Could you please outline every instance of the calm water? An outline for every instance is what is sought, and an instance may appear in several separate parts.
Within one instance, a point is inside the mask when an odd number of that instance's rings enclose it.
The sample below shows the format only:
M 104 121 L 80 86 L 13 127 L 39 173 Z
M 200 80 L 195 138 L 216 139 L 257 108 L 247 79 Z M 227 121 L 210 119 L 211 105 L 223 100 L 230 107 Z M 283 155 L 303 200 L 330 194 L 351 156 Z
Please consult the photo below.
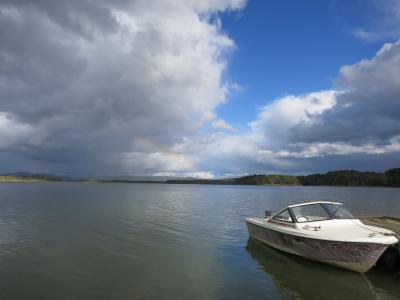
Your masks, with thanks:
M 304 260 L 290 255 L 286 255 L 249 240 L 244 221 L 247 216 L 262 216 L 266 208 L 278 209 L 289 204 L 317 199 L 342 201 L 357 215 L 400 215 L 400 190 L 379 188 L 293 187 L 267 187 L 135 184 L 80 184 L 76 183 L 34 184 L 0 183 L 0 299 L 250 299 L 400 299 L 400 275 L 390 275 L 376 271 L 361 275 Z

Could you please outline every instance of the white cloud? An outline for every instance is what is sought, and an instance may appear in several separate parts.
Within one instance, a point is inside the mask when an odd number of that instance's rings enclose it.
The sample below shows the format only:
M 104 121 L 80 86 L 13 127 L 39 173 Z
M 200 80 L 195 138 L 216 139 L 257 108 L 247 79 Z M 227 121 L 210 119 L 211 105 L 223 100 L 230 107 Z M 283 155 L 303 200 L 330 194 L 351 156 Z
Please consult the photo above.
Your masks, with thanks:
M 369 16 L 368 23 L 359 26 L 353 30 L 354 36 L 364 41 L 369 42 L 375 42 L 381 40 L 394 39 L 396 40 L 400 38 L 400 0 L 387 0 L 383 1 L 375 0 L 368 1 L 364 1 L 363 5 L 371 3 L 375 9 L 374 14 Z
M 186 158 L 185 155 L 181 154 L 167 153 L 157 152 L 151 153 L 131 152 L 127 153 L 121 157 L 116 157 L 116 162 L 123 163 L 123 168 L 128 172 L 134 170 L 141 170 L 142 174 L 149 174 L 157 170 L 160 172 L 171 172 L 175 173 L 184 172 L 193 168 L 191 161 Z
M 18 135 L 18 147 L 23 148 L 22 156 L 33 161 L 42 160 L 44 168 L 58 172 L 86 172 L 86 169 L 108 171 L 114 174 L 129 169 L 133 173 L 164 171 L 198 171 L 182 152 L 173 153 L 173 147 L 187 136 L 195 136 L 202 126 L 215 120 L 215 108 L 226 100 L 229 83 L 221 79 L 227 64 L 225 54 L 233 49 L 234 43 L 210 17 L 218 12 L 241 9 L 246 3 L 242 0 L 226 0 L 206 1 L 202 0 L 144 1 L 119 0 L 114 2 L 78 0 L 63 2 L 26 0 L 22 1 L 3 1 L 0 5 L 0 105 L 0 114 L 14 116 L 18 123 L 9 121 L 5 126 L 15 135 L 24 128 L 35 128 L 35 138 L 27 133 Z M 2 146 L 7 151 L 13 151 L 16 144 L 3 134 Z M 61 162 L 70 162 L 61 169 L 57 169 Z
M 23 143 L 27 141 L 31 141 L 33 137 L 34 129 L 30 125 L 20 123 L 11 116 L 10 114 L 0 113 L 0 150 L 7 149 L 11 147 L 20 148 Z
M 390 143 L 390 139 L 399 134 L 400 130 L 399 120 L 400 116 L 400 43 L 384 44 L 373 59 L 366 59 L 350 66 L 342 66 L 338 83 L 345 92 L 336 96 L 336 105 L 322 114 L 318 118 L 314 118 L 314 124 L 300 124 L 293 133 L 293 141 L 307 143 L 323 142 L 334 143 L 346 143 L 355 145 L 368 144 L 385 144 Z
M 211 124 L 213 128 L 219 130 L 223 130 L 234 131 L 235 129 L 228 123 L 225 120 L 221 119 L 216 119 L 218 120 L 214 120 Z
M 201 172 L 184 173 L 185 178 L 186 177 L 197 178 L 207 179 L 211 179 L 215 178 L 214 174 L 212 172 L 200 171 Z
M 231 83 L 229 86 L 229 89 L 234 92 L 241 92 L 245 91 L 245 87 L 244 87 L 239 84 L 234 82 L 235 83 Z
M 346 168 L 371 169 L 378 167 L 382 169 L 394 167 L 400 163 L 400 43 L 384 45 L 372 59 L 365 59 L 356 64 L 341 67 L 337 90 L 329 90 L 300 95 L 287 95 L 263 106 L 256 119 L 249 124 L 249 131 L 242 132 L 214 134 L 200 141 L 188 143 L 185 149 L 192 161 L 206 169 L 212 165 L 222 174 L 281 172 L 304 173 L 304 170 L 327 170 L 340 166 Z
M 359 146 L 343 143 L 319 143 L 305 144 L 300 151 L 292 151 L 292 152 L 285 150 L 276 152 L 275 155 L 281 158 L 304 158 L 323 157 L 333 155 L 347 155 L 356 154 L 379 155 L 383 155 L 391 153 L 395 153 L 400 152 L 400 141 L 399 137 L 393 137 L 390 144 L 384 145 L 364 144 Z
M 287 145 L 291 129 L 300 124 L 311 124 L 316 116 L 331 108 L 335 105 L 335 99 L 338 92 L 330 90 L 301 95 L 300 96 L 290 95 L 277 99 L 271 103 L 263 106 L 256 120 L 250 123 L 252 134 L 256 136 L 258 141 L 263 145 L 272 149 L 280 146 L 280 144 Z
M 224 81 L 223 74 L 227 69 L 226 53 L 234 49 L 234 41 L 223 32 L 221 22 L 215 15 L 222 11 L 243 9 L 244 0 L 174 0 L 170 1 L 118 0 L 112 2 L 83 0 L 59 1 L 9 1 L 0 3 L 0 152 L 0 164 L 5 168 L 15 164 L 29 170 L 66 173 L 115 175 L 119 173 L 137 175 L 158 174 L 210 178 L 216 175 L 270 172 L 299 172 L 331 166 L 339 160 L 353 168 L 376 160 L 386 166 L 399 163 L 400 109 L 400 43 L 385 44 L 374 58 L 341 68 L 335 89 L 299 95 L 287 95 L 263 106 L 247 128 L 235 128 L 217 115 L 216 108 L 228 100 L 229 93 L 244 91 L 240 84 Z M 394 6 L 390 21 L 396 19 L 398 6 Z M 360 29 L 360 34 L 370 34 L 367 29 Z M 216 129 L 211 132 L 201 130 L 205 127 Z
M 357 28 L 353 30 L 353 32 L 354 36 L 358 38 L 367 42 L 372 42 L 377 40 L 381 38 L 381 34 L 377 33 L 378 32 L 367 31 L 366 29 L 362 28 Z

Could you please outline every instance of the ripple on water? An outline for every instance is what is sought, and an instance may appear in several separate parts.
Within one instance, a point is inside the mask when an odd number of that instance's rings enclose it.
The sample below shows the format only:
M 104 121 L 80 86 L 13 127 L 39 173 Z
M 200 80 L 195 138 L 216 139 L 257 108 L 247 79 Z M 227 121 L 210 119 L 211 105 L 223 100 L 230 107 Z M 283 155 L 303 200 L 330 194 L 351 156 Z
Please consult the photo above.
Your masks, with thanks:
M 131 299 L 135 298 L 168 299 L 180 298 L 191 299 L 252 299 L 268 298 L 275 299 L 320 299 L 324 295 L 336 299 L 344 298 L 346 293 L 354 298 L 373 299 L 378 296 L 385 299 L 400 298 L 400 290 L 397 277 L 388 278 L 379 273 L 368 273 L 364 279 L 357 275 L 289 256 L 260 247 L 249 245 L 245 217 L 262 217 L 266 209 L 276 210 L 289 204 L 315 199 L 343 201 L 356 213 L 400 214 L 400 194 L 397 189 L 376 189 L 305 187 L 263 187 L 117 184 L 103 185 L 66 184 L 44 185 L 16 185 L 0 185 L 0 297 L 7 299 L 27 299 L 34 295 L 39 299 Z

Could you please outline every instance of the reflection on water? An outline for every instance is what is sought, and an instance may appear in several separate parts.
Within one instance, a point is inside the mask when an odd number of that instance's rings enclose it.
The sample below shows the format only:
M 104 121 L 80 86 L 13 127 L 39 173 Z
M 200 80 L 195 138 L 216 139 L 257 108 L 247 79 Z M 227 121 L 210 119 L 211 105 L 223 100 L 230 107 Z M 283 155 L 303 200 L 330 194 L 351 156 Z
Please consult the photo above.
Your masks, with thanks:
M 351 272 L 316 262 L 311 261 L 289 254 L 276 250 L 261 243 L 253 238 L 249 238 L 246 249 L 251 256 L 275 283 L 280 288 L 283 295 L 290 299 L 294 298 L 307 299 L 400 299 L 400 294 L 398 290 L 399 278 L 394 274 L 379 273 L 378 271 L 372 271 L 366 274 L 360 274 Z
M 335 299 L 342 297 L 357 299 L 385 299 L 400 298 L 399 276 L 387 276 L 375 271 L 362 276 L 279 253 L 266 247 L 251 243 L 245 249 L 248 238 L 245 217 L 261 217 L 266 209 L 276 210 L 286 205 L 314 199 L 343 201 L 356 214 L 389 214 L 400 215 L 400 194 L 398 189 L 337 188 L 307 187 L 271 187 L 142 184 L 88 184 L 74 183 L 34 184 L 0 183 L 0 299 L 86 299 L 258 299 Z

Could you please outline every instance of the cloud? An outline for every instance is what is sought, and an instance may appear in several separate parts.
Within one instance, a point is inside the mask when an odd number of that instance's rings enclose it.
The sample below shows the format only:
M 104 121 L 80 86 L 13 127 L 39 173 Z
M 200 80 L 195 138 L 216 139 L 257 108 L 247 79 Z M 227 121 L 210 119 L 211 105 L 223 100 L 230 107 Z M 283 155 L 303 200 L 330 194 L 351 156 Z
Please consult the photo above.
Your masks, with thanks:
M 26 140 L 30 138 L 34 130 L 32 127 L 26 124 L 22 124 L 17 121 L 10 115 L 4 113 L 0 113 L 0 134 L 1 138 L 0 143 L 0 150 L 7 149 L 11 147 L 15 147 L 17 148 L 21 146 Z
M 229 124 L 224 120 L 222 119 L 216 119 L 218 120 L 214 120 L 211 124 L 213 128 L 219 130 L 223 130 L 234 131 L 235 129 Z
M 372 5 L 374 13 L 374 15 L 369 17 L 369 22 L 361 26 L 354 28 L 353 31 L 354 36 L 364 41 L 369 42 L 374 42 L 387 39 L 396 40 L 400 38 L 400 0 L 387 0 L 385 1 L 371 0 L 366 3 Z M 366 0 L 362 3 L 365 5 Z
M 220 25 L 209 17 L 221 11 L 241 9 L 246 4 L 243 0 L 191 1 L 178 0 L 170 1 L 100 1 L 74 0 L 65 2 L 27 1 L 1 1 L 0 7 L 0 114 L 3 127 L 7 127 L 8 137 L 2 141 L 3 151 L 17 151 L 33 165 L 38 161 L 49 170 L 64 172 L 87 172 L 85 170 L 138 173 L 157 171 L 196 171 L 192 164 L 186 160 L 184 154 L 170 152 L 174 144 L 182 141 L 186 135 L 194 136 L 203 125 L 209 121 L 217 106 L 226 101 L 228 83 L 223 81 L 222 74 L 226 68 L 225 54 L 234 47 L 234 42 L 220 30 Z
M 229 86 L 229 89 L 234 92 L 241 92 L 245 91 L 245 87 L 244 87 L 239 84 L 234 82 L 235 83 L 231 83 Z
M 317 92 L 297 96 L 295 95 L 290 95 L 277 99 L 270 104 L 265 105 L 261 110 L 256 120 L 251 122 L 250 126 L 259 143 L 271 149 L 278 149 L 290 142 L 290 136 L 291 130 L 300 124 L 305 124 L 309 125 L 313 124 L 316 116 L 320 115 L 325 111 L 329 109 L 334 105 L 337 92 L 333 90 Z
M 0 164 L 3 172 L 20 170 L 88 175 L 115 175 L 120 174 L 143 175 L 158 174 L 209 178 L 226 174 L 261 173 L 300 173 L 341 168 L 384 169 L 400 164 L 400 42 L 385 44 L 375 57 L 341 68 L 336 84 L 331 89 L 299 95 L 286 95 L 264 105 L 249 125 L 235 128 L 217 115 L 216 108 L 227 101 L 230 93 L 244 91 L 238 83 L 227 82 L 223 79 L 227 68 L 227 55 L 236 45 L 222 30 L 218 12 L 243 9 L 245 0 L 158 0 L 154 1 L 134 0 L 99 1 L 73 0 L 61 3 L 48 0 L 32 1 L 0 1 Z M 388 20 L 395 20 L 398 6 L 393 6 L 393 12 Z
M 367 143 L 377 145 L 390 144 L 392 139 L 400 134 L 400 42 L 392 44 L 385 44 L 379 51 L 375 57 L 350 66 L 343 66 L 340 70 L 340 76 L 337 84 L 345 91 L 336 96 L 336 104 L 332 109 L 325 111 L 322 115 L 314 117 L 312 123 L 308 124 L 303 122 L 292 131 L 292 140 L 296 142 L 315 143 L 313 142 L 346 143 L 361 145 Z
M 320 91 L 302 95 L 287 95 L 263 106 L 255 120 L 250 122 L 248 130 L 232 133 L 217 133 L 195 143 L 190 143 L 185 150 L 198 160 L 197 164 L 205 168 L 213 165 L 219 174 L 262 173 L 306 173 L 312 171 L 326 171 L 338 168 L 372 170 L 382 170 L 400 165 L 400 43 L 385 44 L 373 58 L 363 60 L 355 64 L 341 67 L 335 90 Z
M 363 28 L 355 28 L 353 31 L 353 35 L 358 38 L 367 42 L 373 42 L 380 39 L 382 35 L 377 32 L 369 31 Z

